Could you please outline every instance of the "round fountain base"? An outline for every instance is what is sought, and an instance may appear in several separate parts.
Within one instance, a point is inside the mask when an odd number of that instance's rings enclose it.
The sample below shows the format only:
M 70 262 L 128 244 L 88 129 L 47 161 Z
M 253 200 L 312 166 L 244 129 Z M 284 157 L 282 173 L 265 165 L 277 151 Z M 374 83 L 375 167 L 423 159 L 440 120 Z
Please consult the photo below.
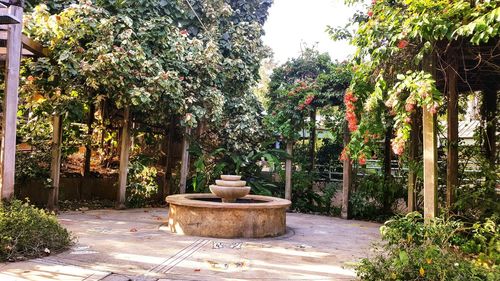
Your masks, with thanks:
M 222 238 L 258 238 L 279 236 L 285 234 L 286 230 L 286 210 L 291 203 L 289 200 L 273 197 L 253 195 L 248 195 L 242 198 L 238 199 L 233 203 L 223 203 L 220 198 L 212 194 L 182 194 L 169 196 L 165 199 L 169 204 L 169 227 L 172 232 L 185 235 L 209 237 Z

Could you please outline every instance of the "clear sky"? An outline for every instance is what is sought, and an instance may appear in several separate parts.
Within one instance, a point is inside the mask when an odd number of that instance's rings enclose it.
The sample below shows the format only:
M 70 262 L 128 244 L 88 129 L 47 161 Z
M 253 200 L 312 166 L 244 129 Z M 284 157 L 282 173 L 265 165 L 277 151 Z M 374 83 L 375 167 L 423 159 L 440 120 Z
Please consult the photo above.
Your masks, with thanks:
M 274 53 L 274 60 L 279 63 L 283 63 L 288 59 L 300 55 L 301 45 L 312 46 L 316 44 L 320 52 L 329 52 L 332 58 L 341 61 L 345 59 L 354 52 L 354 48 L 346 42 L 333 42 L 325 31 L 327 25 L 336 26 L 344 26 L 357 9 L 344 5 L 344 0 L 274 0 L 274 4 L 270 7 L 268 19 L 264 26 L 265 31 L 264 42 L 267 46 L 271 47 Z

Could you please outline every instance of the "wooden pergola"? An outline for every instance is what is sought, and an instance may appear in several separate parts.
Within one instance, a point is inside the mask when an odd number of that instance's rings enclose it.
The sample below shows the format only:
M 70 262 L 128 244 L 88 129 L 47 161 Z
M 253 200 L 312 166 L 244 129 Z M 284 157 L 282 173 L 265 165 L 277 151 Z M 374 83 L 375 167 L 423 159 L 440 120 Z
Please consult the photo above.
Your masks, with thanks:
M 447 149 L 446 196 L 446 207 L 451 210 L 454 199 L 455 190 L 458 186 L 459 161 L 459 137 L 458 124 L 459 106 L 458 102 L 460 94 L 481 92 L 483 99 L 481 111 L 483 128 L 482 146 L 485 156 L 493 167 L 497 164 L 497 131 L 498 119 L 497 115 L 498 99 L 498 93 L 500 89 L 500 38 L 491 38 L 489 42 L 478 45 L 472 45 L 466 37 L 459 40 L 440 42 L 432 54 L 425 57 L 422 63 L 422 69 L 433 74 L 440 92 L 444 95 L 447 107 Z M 424 107 L 420 116 L 413 115 L 413 126 L 410 138 L 409 160 L 416 160 L 421 149 L 423 156 L 423 172 L 424 218 L 429 219 L 435 217 L 438 213 L 438 168 L 437 116 Z M 349 218 L 348 205 L 352 182 L 352 165 L 349 158 L 344 162 L 342 207 L 341 218 Z M 409 170 L 408 179 L 408 211 L 416 211 L 415 189 L 417 177 L 416 171 Z M 349 143 L 349 134 L 346 129 L 344 143 Z M 419 148 L 420 133 L 423 147 Z
M 20 61 L 22 56 L 42 56 L 46 53 L 41 45 L 22 34 L 23 10 L 24 0 L 11 0 L 9 1 L 0 1 L 0 61 L 5 63 L 5 90 L 3 104 L 2 129 L 2 138 L 0 156 L 0 177 L 1 175 L 0 188 L 1 198 L 4 200 L 9 200 L 13 198 L 14 194 L 16 140 L 16 128 L 18 104 L 18 94 L 20 74 Z

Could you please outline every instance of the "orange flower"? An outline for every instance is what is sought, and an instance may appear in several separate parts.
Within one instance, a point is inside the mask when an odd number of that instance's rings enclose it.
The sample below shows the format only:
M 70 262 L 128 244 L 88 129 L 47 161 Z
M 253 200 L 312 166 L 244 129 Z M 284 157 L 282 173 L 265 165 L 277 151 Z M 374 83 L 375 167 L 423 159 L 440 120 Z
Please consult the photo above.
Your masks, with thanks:
M 403 49 L 407 47 L 409 43 L 407 40 L 401 40 L 400 42 L 399 40 L 398 47 L 398 48 Z
M 366 165 L 366 158 L 364 154 L 363 154 L 359 156 L 358 161 L 360 165 Z
M 306 106 L 307 105 L 310 105 L 314 99 L 315 97 L 313 94 L 312 96 L 308 96 L 305 101 Z

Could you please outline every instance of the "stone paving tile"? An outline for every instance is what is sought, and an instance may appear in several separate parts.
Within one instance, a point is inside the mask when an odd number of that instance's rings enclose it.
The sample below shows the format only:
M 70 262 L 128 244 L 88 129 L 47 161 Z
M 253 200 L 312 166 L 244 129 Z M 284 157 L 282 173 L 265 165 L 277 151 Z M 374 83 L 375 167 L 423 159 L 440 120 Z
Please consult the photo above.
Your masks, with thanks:
M 353 263 L 369 254 L 368 250 L 371 243 L 379 239 L 379 224 L 356 221 L 348 221 L 329 217 L 289 213 L 287 217 L 288 233 L 282 237 L 261 239 L 224 239 L 193 237 L 171 234 L 165 225 L 167 220 L 167 211 L 163 209 L 135 209 L 126 211 L 108 210 L 99 210 L 83 212 L 67 212 L 60 215 L 58 220 L 78 238 L 76 245 L 66 252 L 46 258 L 24 262 L 0 264 L 0 281 L 23 280 L 35 281 L 56 280 L 152 281 L 161 280 L 312 280 L 351 280 L 356 276 L 351 267 Z

